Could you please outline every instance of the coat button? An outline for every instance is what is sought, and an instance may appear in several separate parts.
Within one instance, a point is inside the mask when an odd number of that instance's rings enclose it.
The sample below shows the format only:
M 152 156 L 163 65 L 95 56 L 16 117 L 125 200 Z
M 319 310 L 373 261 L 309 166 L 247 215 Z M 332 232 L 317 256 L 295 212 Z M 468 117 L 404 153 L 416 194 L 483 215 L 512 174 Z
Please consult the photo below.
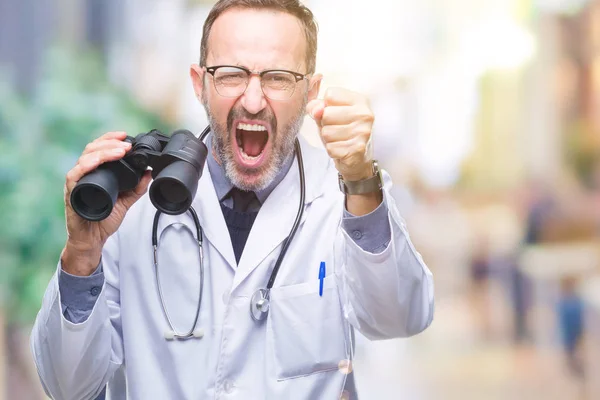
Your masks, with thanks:
M 92 296 L 96 296 L 100 293 L 101 289 L 100 287 L 95 286 L 91 288 L 90 292 Z
M 229 380 L 224 382 L 224 391 L 229 394 L 230 393 L 233 391 L 234 384 L 230 381 Z

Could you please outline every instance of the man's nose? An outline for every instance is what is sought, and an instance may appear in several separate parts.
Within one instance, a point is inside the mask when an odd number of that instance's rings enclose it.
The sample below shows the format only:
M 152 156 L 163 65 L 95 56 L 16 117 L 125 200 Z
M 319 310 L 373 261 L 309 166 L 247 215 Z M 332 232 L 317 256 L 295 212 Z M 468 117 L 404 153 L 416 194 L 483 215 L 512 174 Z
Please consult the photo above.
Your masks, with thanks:
M 261 87 L 261 82 L 259 76 L 251 76 L 249 80 L 248 86 L 245 92 L 242 97 L 241 102 L 242 106 L 251 114 L 257 114 L 265 108 L 267 104 L 267 102 Z

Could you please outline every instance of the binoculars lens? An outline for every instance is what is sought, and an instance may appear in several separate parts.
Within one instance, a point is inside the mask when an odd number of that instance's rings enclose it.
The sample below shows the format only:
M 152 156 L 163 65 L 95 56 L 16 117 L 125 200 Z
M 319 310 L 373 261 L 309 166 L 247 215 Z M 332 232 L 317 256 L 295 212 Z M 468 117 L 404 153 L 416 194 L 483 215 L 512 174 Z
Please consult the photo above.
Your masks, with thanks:
M 164 168 L 158 175 L 152 184 L 150 190 L 150 198 L 153 204 L 157 209 L 166 214 L 177 215 L 183 213 L 190 207 L 196 192 L 200 175 L 197 169 L 189 163 L 180 161 L 171 164 Z
M 118 196 L 119 190 L 117 177 L 109 170 L 99 168 L 85 176 L 81 179 L 71 193 L 71 203 L 73 208 L 81 217 L 90 221 L 100 221 L 106 218 L 111 214 L 113 206 Z

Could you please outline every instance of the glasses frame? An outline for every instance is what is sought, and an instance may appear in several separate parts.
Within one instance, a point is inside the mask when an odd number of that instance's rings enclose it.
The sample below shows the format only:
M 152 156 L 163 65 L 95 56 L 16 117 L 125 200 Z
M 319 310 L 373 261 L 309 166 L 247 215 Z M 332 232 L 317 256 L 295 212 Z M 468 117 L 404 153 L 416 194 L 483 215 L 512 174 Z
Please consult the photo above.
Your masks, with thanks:
M 237 65 L 215 65 L 217 66 L 204 67 L 209 74 L 213 77 L 213 85 L 220 96 L 228 98 L 233 98 L 242 96 L 246 91 L 249 85 L 250 77 L 254 75 L 259 76 L 261 84 L 261 89 L 266 98 L 277 101 L 284 101 L 290 98 L 294 95 L 297 83 L 303 80 L 309 80 L 311 74 L 303 74 L 293 71 L 282 69 L 270 69 L 259 71 L 251 70 L 245 67 Z M 214 77 L 217 70 L 224 67 L 235 68 L 245 71 L 248 76 L 248 82 L 243 92 L 237 96 L 224 96 L 218 91 Z M 270 97 L 265 93 L 262 79 L 265 74 L 274 72 L 283 72 L 292 74 L 296 81 L 296 85 L 294 85 L 294 89 L 287 99 L 274 99 Z

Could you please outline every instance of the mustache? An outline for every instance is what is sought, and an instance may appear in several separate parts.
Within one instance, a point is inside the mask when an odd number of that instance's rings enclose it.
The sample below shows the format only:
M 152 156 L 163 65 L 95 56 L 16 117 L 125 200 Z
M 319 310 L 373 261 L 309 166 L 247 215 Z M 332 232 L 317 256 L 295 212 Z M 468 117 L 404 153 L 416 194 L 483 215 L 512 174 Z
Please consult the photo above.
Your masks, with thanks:
M 277 132 L 277 121 L 274 115 L 270 110 L 265 108 L 258 113 L 254 114 L 248 113 L 243 107 L 239 106 L 240 107 L 234 107 L 229 113 L 227 119 L 227 132 L 231 132 L 233 127 L 234 120 L 239 119 L 262 120 L 268 122 L 271 128 L 272 135 Z

